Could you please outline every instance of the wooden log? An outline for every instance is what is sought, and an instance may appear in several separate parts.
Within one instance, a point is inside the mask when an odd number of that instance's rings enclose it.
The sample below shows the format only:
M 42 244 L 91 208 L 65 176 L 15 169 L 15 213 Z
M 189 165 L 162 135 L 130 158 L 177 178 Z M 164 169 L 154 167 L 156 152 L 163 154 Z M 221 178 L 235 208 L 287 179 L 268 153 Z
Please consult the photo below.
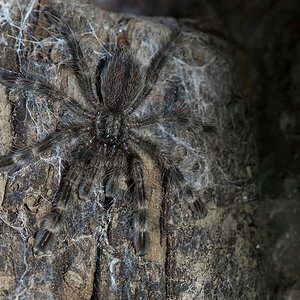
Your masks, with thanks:
M 137 256 L 132 243 L 132 212 L 134 207 L 125 194 L 111 203 L 106 203 L 102 187 L 105 174 L 100 172 L 97 197 L 88 201 L 79 200 L 75 193 L 73 203 L 68 213 L 64 228 L 51 252 L 43 256 L 34 256 L 33 249 L 35 235 L 44 217 L 50 209 L 62 172 L 63 153 L 68 152 L 68 146 L 50 151 L 45 157 L 9 176 L 4 172 L 0 178 L 0 233 L 0 299 L 264 299 L 265 292 L 261 253 L 261 236 L 253 221 L 259 205 L 256 180 L 257 164 L 248 104 L 243 95 L 246 86 L 241 86 L 237 50 L 223 38 L 196 21 L 140 17 L 111 13 L 76 0 L 68 2 L 43 1 L 12 1 L 0 6 L 0 63 L 2 68 L 10 69 L 17 65 L 48 80 L 79 101 L 83 101 L 75 76 L 63 63 L 68 57 L 63 41 L 53 34 L 42 11 L 49 6 L 59 9 L 64 18 L 73 24 L 72 28 L 84 49 L 84 56 L 88 58 L 89 72 L 95 73 L 100 54 L 106 51 L 105 44 L 115 44 L 123 39 L 133 49 L 139 61 L 145 66 L 174 29 L 179 26 L 185 38 L 179 48 L 162 70 L 153 90 L 141 110 L 148 110 L 152 107 L 170 107 L 177 102 L 192 106 L 205 130 L 194 128 L 197 133 L 195 140 L 190 134 L 174 136 L 172 126 L 156 125 L 152 138 L 174 143 L 174 156 L 187 181 L 196 187 L 195 197 L 201 196 L 207 210 L 207 216 L 201 219 L 193 215 L 182 198 L 176 199 L 169 185 L 163 181 L 163 171 L 145 152 L 140 151 L 143 163 L 145 191 L 150 207 L 150 252 L 144 257 Z M 11 149 L 33 144 L 47 135 L 55 129 L 64 109 L 60 103 L 47 101 L 44 97 L 35 93 L 13 91 L 0 84 L 1 155 L 9 153 Z

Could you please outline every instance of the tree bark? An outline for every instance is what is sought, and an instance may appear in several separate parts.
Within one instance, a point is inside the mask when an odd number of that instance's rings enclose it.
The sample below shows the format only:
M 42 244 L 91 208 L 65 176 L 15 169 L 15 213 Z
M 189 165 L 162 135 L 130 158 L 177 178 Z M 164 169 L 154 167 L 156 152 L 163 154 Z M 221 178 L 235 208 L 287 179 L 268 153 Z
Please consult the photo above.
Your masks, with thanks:
M 162 171 L 145 153 L 141 153 L 143 158 L 146 195 L 150 202 L 151 245 L 149 254 L 144 257 L 137 257 L 132 244 L 131 213 L 133 208 L 126 198 L 115 201 L 109 210 L 103 208 L 103 194 L 95 201 L 86 202 L 75 198 L 62 233 L 50 254 L 40 257 L 34 256 L 32 250 L 35 234 L 44 216 L 51 208 L 51 200 L 58 186 L 60 171 L 60 152 L 22 169 L 11 176 L 4 174 L 0 176 L 0 233 L 0 295 L 2 299 L 264 299 L 265 293 L 263 264 L 261 255 L 262 237 L 253 220 L 258 211 L 258 196 L 256 178 L 257 166 L 249 106 L 244 95 L 248 88 L 245 78 L 249 75 L 241 59 L 242 55 L 212 27 L 203 22 L 165 18 L 151 18 L 114 14 L 96 7 L 75 0 L 62 6 L 66 18 L 74 19 L 75 30 L 81 33 L 79 37 L 90 66 L 90 72 L 95 72 L 98 58 L 104 43 L 116 43 L 124 36 L 140 61 L 146 66 L 152 56 L 173 28 L 180 27 L 187 38 L 175 57 L 169 60 L 160 74 L 156 86 L 147 101 L 147 105 L 166 106 L 175 100 L 196 105 L 200 120 L 214 125 L 214 133 L 201 135 L 197 141 L 191 141 L 189 137 L 178 142 L 192 145 L 193 151 L 187 150 L 178 155 L 178 163 L 188 179 L 197 187 L 208 211 L 206 218 L 200 219 L 194 216 L 182 199 L 176 200 L 164 184 Z M 0 8 L 1 35 L 0 44 L 0 64 L 8 69 L 11 62 L 19 62 L 57 84 L 76 99 L 81 99 L 80 91 L 72 72 L 60 65 L 65 55 L 62 44 L 46 30 L 47 24 L 42 12 L 46 6 L 56 6 L 60 1 L 34 1 L 8 2 Z M 42 107 L 44 99 L 34 94 L 10 91 L 4 85 L 0 85 L 1 154 L 9 153 L 10 149 L 32 144 L 54 130 L 58 120 L 60 105 L 53 102 L 47 109 Z M 87 18 L 88 22 L 81 22 L 79 16 Z

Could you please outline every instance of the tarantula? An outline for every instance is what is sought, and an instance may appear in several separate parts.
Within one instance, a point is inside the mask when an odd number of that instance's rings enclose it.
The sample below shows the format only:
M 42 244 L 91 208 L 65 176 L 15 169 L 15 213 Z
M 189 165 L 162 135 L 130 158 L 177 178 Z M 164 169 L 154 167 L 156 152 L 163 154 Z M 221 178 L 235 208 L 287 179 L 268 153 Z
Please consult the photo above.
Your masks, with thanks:
M 85 102 L 83 105 L 43 78 L 33 74 L 26 73 L 21 70 L 13 71 L 0 68 L 0 82 L 8 87 L 19 91 L 32 90 L 41 95 L 53 100 L 59 100 L 63 107 L 72 117 L 61 119 L 55 131 L 44 139 L 31 146 L 20 149 L 0 157 L 0 172 L 13 172 L 37 160 L 50 149 L 59 144 L 68 143 L 72 141 L 73 149 L 69 159 L 69 168 L 66 168 L 58 189 L 55 195 L 54 204 L 50 212 L 45 217 L 35 238 L 34 251 L 37 254 L 50 250 L 62 226 L 64 215 L 69 205 L 75 191 L 86 198 L 90 197 L 93 178 L 104 168 L 106 177 L 103 183 L 105 196 L 112 199 L 120 193 L 118 187 L 121 176 L 126 174 L 130 198 L 136 203 L 136 207 L 133 218 L 134 236 L 134 245 L 137 255 L 144 255 L 148 253 L 150 243 L 149 232 L 151 225 L 148 220 L 148 202 L 144 190 L 143 165 L 140 155 L 141 151 L 145 153 L 161 168 L 165 183 L 178 188 L 180 194 L 187 202 L 193 211 L 201 217 L 206 216 L 206 210 L 200 198 L 195 199 L 193 189 L 186 181 L 176 162 L 171 156 L 168 148 L 164 145 L 138 134 L 139 128 L 154 125 L 158 123 L 167 123 L 173 126 L 182 126 L 188 130 L 194 126 L 195 118 L 187 105 L 177 106 L 175 110 L 165 110 L 139 117 L 134 113 L 141 104 L 149 97 L 161 70 L 169 58 L 174 55 L 178 47 L 183 41 L 183 34 L 177 29 L 172 31 L 169 37 L 152 58 L 144 72 L 140 62 L 135 58 L 133 50 L 127 45 L 116 45 L 109 49 L 110 54 L 100 59 L 96 69 L 96 74 L 94 78 L 89 74 L 81 46 L 75 36 L 70 24 L 62 19 L 58 12 L 48 7 L 44 14 L 54 30 L 55 34 L 64 40 L 70 56 L 70 65 L 75 75 Z

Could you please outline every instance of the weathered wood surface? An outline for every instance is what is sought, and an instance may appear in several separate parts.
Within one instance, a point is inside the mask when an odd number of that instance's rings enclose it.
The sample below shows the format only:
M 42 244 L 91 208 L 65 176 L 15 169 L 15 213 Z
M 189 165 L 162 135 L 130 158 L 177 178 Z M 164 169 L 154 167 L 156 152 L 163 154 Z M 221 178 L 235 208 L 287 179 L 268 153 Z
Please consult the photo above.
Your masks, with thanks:
M 162 172 L 147 156 L 143 155 L 146 191 L 151 203 L 151 246 L 149 254 L 144 257 L 136 257 L 132 243 L 130 217 L 132 206 L 127 200 L 116 201 L 108 211 L 103 208 L 103 194 L 98 197 L 98 201 L 86 202 L 75 198 L 64 229 L 51 254 L 41 257 L 34 257 L 32 250 L 34 236 L 42 219 L 51 206 L 51 200 L 58 186 L 60 152 L 56 157 L 33 164 L 10 177 L 3 173 L 0 178 L 0 233 L 0 299 L 264 299 L 263 271 L 260 253 L 261 239 L 253 222 L 258 206 L 257 187 L 255 181 L 257 164 L 247 105 L 238 79 L 241 75 L 239 65 L 234 64 L 237 54 L 233 47 L 224 39 L 213 35 L 201 24 L 186 20 L 132 17 L 110 13 L 78 1 L 63 6 L 68 17 L 86 16 L 89 22 L 86 28 L 80 28 L 80 42 L 84 45 L 85 53 L 89 58 L 90 70 L 94 72 L 98 57 L 97 52 L 103 51 L 103 43 L 115 43 L 123 29 L 130 46 L 136 51 L 138 57 L 145 65 L 172 28 L 180 25 L 189 42 L 181 47 L 177 56 L 167 63 L 147 104 L 168 105 L 169 101 L 184 100 L 197 105 L 199 118 L 216 126 L 216 134 L 199 136 L 199 141 L 189 141 L 201 155 L 194 155 L 186 150 L 177 161 L 200 190 L 208 211 L 207 217 L 201 220 L 194 217 L 182 199 L 174 200 L 162 186 Z M 46 32 L 42 10 L 48 5 L 54 5 L 57 1 L 44 1 L 21 1 L 19 8 L 13 0 L 0 5 L 1 13 L 0 62 L 6 64 L 25 56 L 25 63 L 38 64 L 36 71 L 57 83 L 70 94 L 80 99 L 80 93 L 72 73 L 61 65 L 63 46 Z M 1 154 L 8 153 L 13 145 L 17 147 L 31 144 L 53 130 L 60 112 L 59 104 L 51 105 L 53 114 L 41 107 L 44 102 L 33 94 L 10 92 L 5 86 L 0 85 Z

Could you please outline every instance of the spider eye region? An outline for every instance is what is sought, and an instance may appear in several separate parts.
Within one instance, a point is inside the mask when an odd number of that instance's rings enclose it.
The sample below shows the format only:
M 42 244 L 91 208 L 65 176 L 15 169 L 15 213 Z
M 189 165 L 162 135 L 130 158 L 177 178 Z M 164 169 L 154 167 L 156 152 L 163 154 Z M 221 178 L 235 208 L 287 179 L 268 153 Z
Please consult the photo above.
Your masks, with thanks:
M 98 114 L 97 118 L 96 119 L 96 133 L 99 139 L 103 141 L 104 143 L 109 144 L 115 145 L 121 142 L 123 136 L 126 129 L 126 126 L 124 126 L 124 122 L 122 116 L 118 114 Z

